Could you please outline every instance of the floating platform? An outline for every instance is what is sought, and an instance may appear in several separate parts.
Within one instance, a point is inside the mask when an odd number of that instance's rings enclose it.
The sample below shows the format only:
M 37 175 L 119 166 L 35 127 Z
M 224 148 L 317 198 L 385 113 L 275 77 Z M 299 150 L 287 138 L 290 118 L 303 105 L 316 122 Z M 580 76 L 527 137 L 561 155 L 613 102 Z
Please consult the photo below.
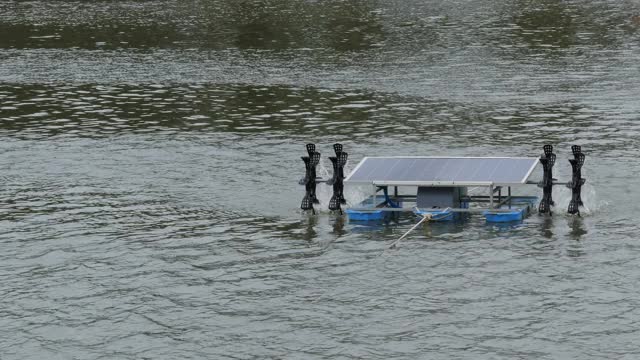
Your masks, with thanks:
M 376 221 L 385 219 L 394 213 L 401 212 L 412 212 L 420 217 L 427 215 L 431 216 L 431 221 L 451 221 L 457 219 L 461 214 L 470 213 L 480 213 L 485 217 L 487 222 L 514 222 L 521 221 L 533 211 L 539 199 L 537 196 L 512 196 L 509 200 L 510 204 L 504 204 L 499 207 L 494 209 L 474 208 L 469 209 L 468 202 L 463 202 L 461 208 L 433 208 L 429 209 L 414 207 L 402 207 L 403 201 L 393 202 L 397 206 L 391 207 L 386 205 L 385 196 L 377 194 L 376 198 L 377 208 L 366 207 L 372 203 L 372 197 L 367 198 L 356 207 L 344 210 L 350 221 Z M 389 200 L 393 201 L 393 197 L 389 197 Z M 402 197 L 406 200 L 407 196 Z
M 346 210 L 349 219 L 355 221 L 385 219 L 385 213 L 402 211 L 411 212 L 422 217 L 429 214 L 431 221 L 452 221 L 461 213 L 481 213 L 488 222 L 506 222 L 523 220 L 537 200 L 538 197 L 512 196 L 512 186 L 527 184 L 529 178 L 538 163 L 538 158 L 474 157 L 365 157 L 344 181 L 348 184 L 368 184 L 372 186 L 372 196 L 352 208 Z M 488 195 L 469 195 L 469 188 L 486 188 Z M 409 194 L 399 194 L 399 187 L 417 189 Z M 388 193 L 393 187 L 393 194 Z
M 316 176 L 316 168 L 321 158 L 314 144 L 306 144 L 308 156 L 302 156 L 306 170 L 305 177 L 298 183 L 305 186 L 306 192 L 301 204 L 301 209 L 315 212 L 314 205 L 319 203 L 316 194 L 316 184 L 321 182 L 333 187 L 333 192 L 328 209 L 342 213 L 342 205 L 348 203 L 344 197 L 344 184 L 369 185 L 372 191 L 370 196 L 356 205 L 344 210 L 351 221 L 378 221 L 398 212 L 412 212 L 425 220 L 426 215 L 432 221 L 450 221 L 466 213 L 475 213 L 483 215 L 488 223 L 504 223 L 521 221 L 537 207 L 539 213 L 551 215 L 551 208 L 554 204 L 552 197 L 552 186 L 563 184 L 572 190 L 572 197 L 567 211 L 571 214 L 580 214 L 579 208 L 582 204 L 581 189 L 586 180 L 580 176 L 585 157 L 578 144 L 571 147 L 574 158 L 569 160 L 572 166 L 572 180 L 563 183 L 554 178 L 552 171 L 556 158 L 551 145 L 545 145 L 541 157 L 441 157 L 419 156 L 383 157 L 364 157 L 345 179 L 344 170 L 348 157 L 341 144 L 333 144 L 335 156 L 329 156 L 333 166 L 333 178 L 325 180 Z M 543 189 L 543 195 L 540 200 L 535 196 L 517 196 L 512 193 L 512 187 L 533 184 Z M 530 177 L 538 164 L 543 166 L 543 179 L 539 182 L 529 181 Z M 484 194 L 471 193 L 478 188 L 485 190 Z

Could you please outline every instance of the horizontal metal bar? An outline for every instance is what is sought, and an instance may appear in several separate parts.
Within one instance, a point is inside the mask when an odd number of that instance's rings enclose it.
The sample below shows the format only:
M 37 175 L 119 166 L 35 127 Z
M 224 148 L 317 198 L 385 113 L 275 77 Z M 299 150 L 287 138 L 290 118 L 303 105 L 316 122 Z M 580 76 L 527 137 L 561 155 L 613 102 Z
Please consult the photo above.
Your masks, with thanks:
M 358 184 L 371 184 L 377 186 L 408 186 L 431 187 L 458 187 L 479 186 L 488 187 L 492 185 L 495 186 L 510 186 L 521 185 L 525 184 L 520 182 L 510 183 L 475 182 L 469 181 L 427 181 L 429 182 L 421 181 L 357 181 L 345 180 L 345 183 Z
M 467 209 L 463 208 L 449 208 L 448 210 L 452 212 L 461 213 L 481 213 L 485 211 L 489 211 L 493 213 L 513 212 L 513 209 L 501 209 L 479 208 L 471 208 Z M 381 208 L 348 208 L 348 210 L 356 211 L 369 212 L 377 211 L 392 212 L 413 212 L 415 208 L 388 208 L 385 207 Z M 445 209 L 419 209 L 425 211 L 440 211 Z
M 414 199 L 418 196 L 414 195 L 394 195 L 389 197 L 392 199 Z
M 452 209 L 450 210 L 454 212 L 467 213 L 481 213 L 485 211 L 488 211 L 492 213 L 497 213 L 512 212 L 515 210 L 513 209 L 502 209 L 496 208 L 492 209 L 488 208 L 471 208 L 469 209 Z
M 330 180 L 328 179 L 324 179 L 321 177 L 316 177 L 316 183 L 325 183 Z M 299 185 L 305 185 L 304 181 L 305 179 L 306 178 L 301 178 L 298 182 Z
M 465 197 L 473 200 L 474 199 L 490 199 L 490 196 L 482 195 L 473 195 Z M 464 196 L 460 198 L 462 198 L 462 199 L 466 199 L 465 198 Z
M 395 158 L 404 159 L 513 159 L 538 160 L 538 157 L 507 157 L 495 156 L 491 157 L 469 156 L 369 156 L 362 159 L 397 159 Z
M 567 182 L 553 181 L 553 185 L 566 185 L 570 183 L 571 182 Z M 532 181 L 527 181 L 526 184 L 531 185 L 536 185 L 540 184 L 540 182 Z
M 411 208 L 389 208 L 385 207 L 375 208 L 368 207 L 366 208 L 347 208 L 347 210 L 357 211 L 364 212 L 383 211 L 386 212 L 410 212 L 414 210 Z

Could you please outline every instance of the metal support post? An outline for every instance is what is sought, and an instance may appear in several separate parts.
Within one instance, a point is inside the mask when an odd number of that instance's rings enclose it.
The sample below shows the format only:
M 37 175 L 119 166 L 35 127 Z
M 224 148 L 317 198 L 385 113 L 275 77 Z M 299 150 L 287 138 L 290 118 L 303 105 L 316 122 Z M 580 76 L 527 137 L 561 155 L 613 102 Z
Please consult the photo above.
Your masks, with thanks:
M 493 196 L 494 188 L 492 183 L 489 187 L 490 196 L 489 194 L 490 200 L 490 208 L 493 208 L 494 206 L 494 201 Z

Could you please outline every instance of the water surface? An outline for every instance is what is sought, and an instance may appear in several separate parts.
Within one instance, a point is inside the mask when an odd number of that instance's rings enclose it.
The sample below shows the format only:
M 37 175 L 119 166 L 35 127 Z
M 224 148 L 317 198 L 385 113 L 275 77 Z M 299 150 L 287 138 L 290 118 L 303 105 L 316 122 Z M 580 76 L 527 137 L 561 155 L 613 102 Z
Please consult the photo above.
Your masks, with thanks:
M 640 4 L 634 1 L 375 1 L 234 1 L 202 1 L 0 2 L 0 264 L 0 354 L 1 359 L 280 358 L 441 358 L 498 359 L 531 358 L 566 359 L 634 358 L 638 357 L 638 233 L 639 111 Z M 564 215 L 571 194 L 559 186 L 553 194 L 558 203 L 553 218 L 533 216 L 517 226 L 491 226 L 478 216 L 458 225 L 432 224 L 419 229 L 392 252 L 383 250 L 417 221 L 412 217 L 366 226 L 324 211 L 314 218 L 298 211 L 304 190 L 296 184 L 305 169 L 300 157 L 307 141 L 318 144 L 326 171 L 332 143 L 343 142 L 352 167 L 365 155 L 538 156 L 544 143 L 556 145 L 558 178 L 569 178 L 570 145 L 581 144 L 586 155 L 584 198 L 588 207 L 580 218 Z M 363 197 L 362 189 L 350 188 L 346 196 L 352 203 Z M 325 209 L 331 191 L 320 187 L 321 207 Z

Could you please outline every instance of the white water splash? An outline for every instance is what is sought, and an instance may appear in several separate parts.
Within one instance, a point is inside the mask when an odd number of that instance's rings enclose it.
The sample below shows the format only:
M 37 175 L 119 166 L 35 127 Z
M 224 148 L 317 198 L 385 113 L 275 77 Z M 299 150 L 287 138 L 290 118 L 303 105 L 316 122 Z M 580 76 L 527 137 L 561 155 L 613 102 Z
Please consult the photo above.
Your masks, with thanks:
M 316 187 L 316 196 L 320 202 L 320 204 L 315 206 L 316 211 L 323 212 L 328 212 L 328 205 L 333 193 L 332 186 L 330 186 L 325 183 L 318 183 Z M 325 180 L 329 180 L 332 176 L 324 162 L 325 161 L 320 161 L 317 170 L 317 176 Z
M 344 196 L 347 202 L 347 207 L 351 207 L 361 202 L 372 194 L 372 190 L 371 186 L 364 185 L 360 186 L 350 186 L 345 183 Z M 333 194 L 333 187 L 324 183 L 318 183 L 316 189 L 316 195 L 320 203 L 315 206 L 316 211 L 324 213 L 329 212 L 328 207 L 331 198 Z M 329 162 L 321 161 L 318 166 L 316 175 L 324 180 L 332 179 L 332 171 L 328 170 L 333 168 Z M 344 169 L 344 174 L 349 174 L 353 168 L 348 162 Z
M 580 207 L 580 211 L 581 215 L 592 215 L 604 208 L 609 204 L 605 201 L 599 202 L 598 199 L 596 190 L 594 186 L 586 182 L 582 187 L 581 196 L 584 206 Z M 561 185 L 558 185 L 553 187 L 553 194 L 552 194 L 555 204 L 552 208 L 553 213 L 560 214 L 567 214 L 567 210 L 572 196 L 571 190 L 565 186 Z

